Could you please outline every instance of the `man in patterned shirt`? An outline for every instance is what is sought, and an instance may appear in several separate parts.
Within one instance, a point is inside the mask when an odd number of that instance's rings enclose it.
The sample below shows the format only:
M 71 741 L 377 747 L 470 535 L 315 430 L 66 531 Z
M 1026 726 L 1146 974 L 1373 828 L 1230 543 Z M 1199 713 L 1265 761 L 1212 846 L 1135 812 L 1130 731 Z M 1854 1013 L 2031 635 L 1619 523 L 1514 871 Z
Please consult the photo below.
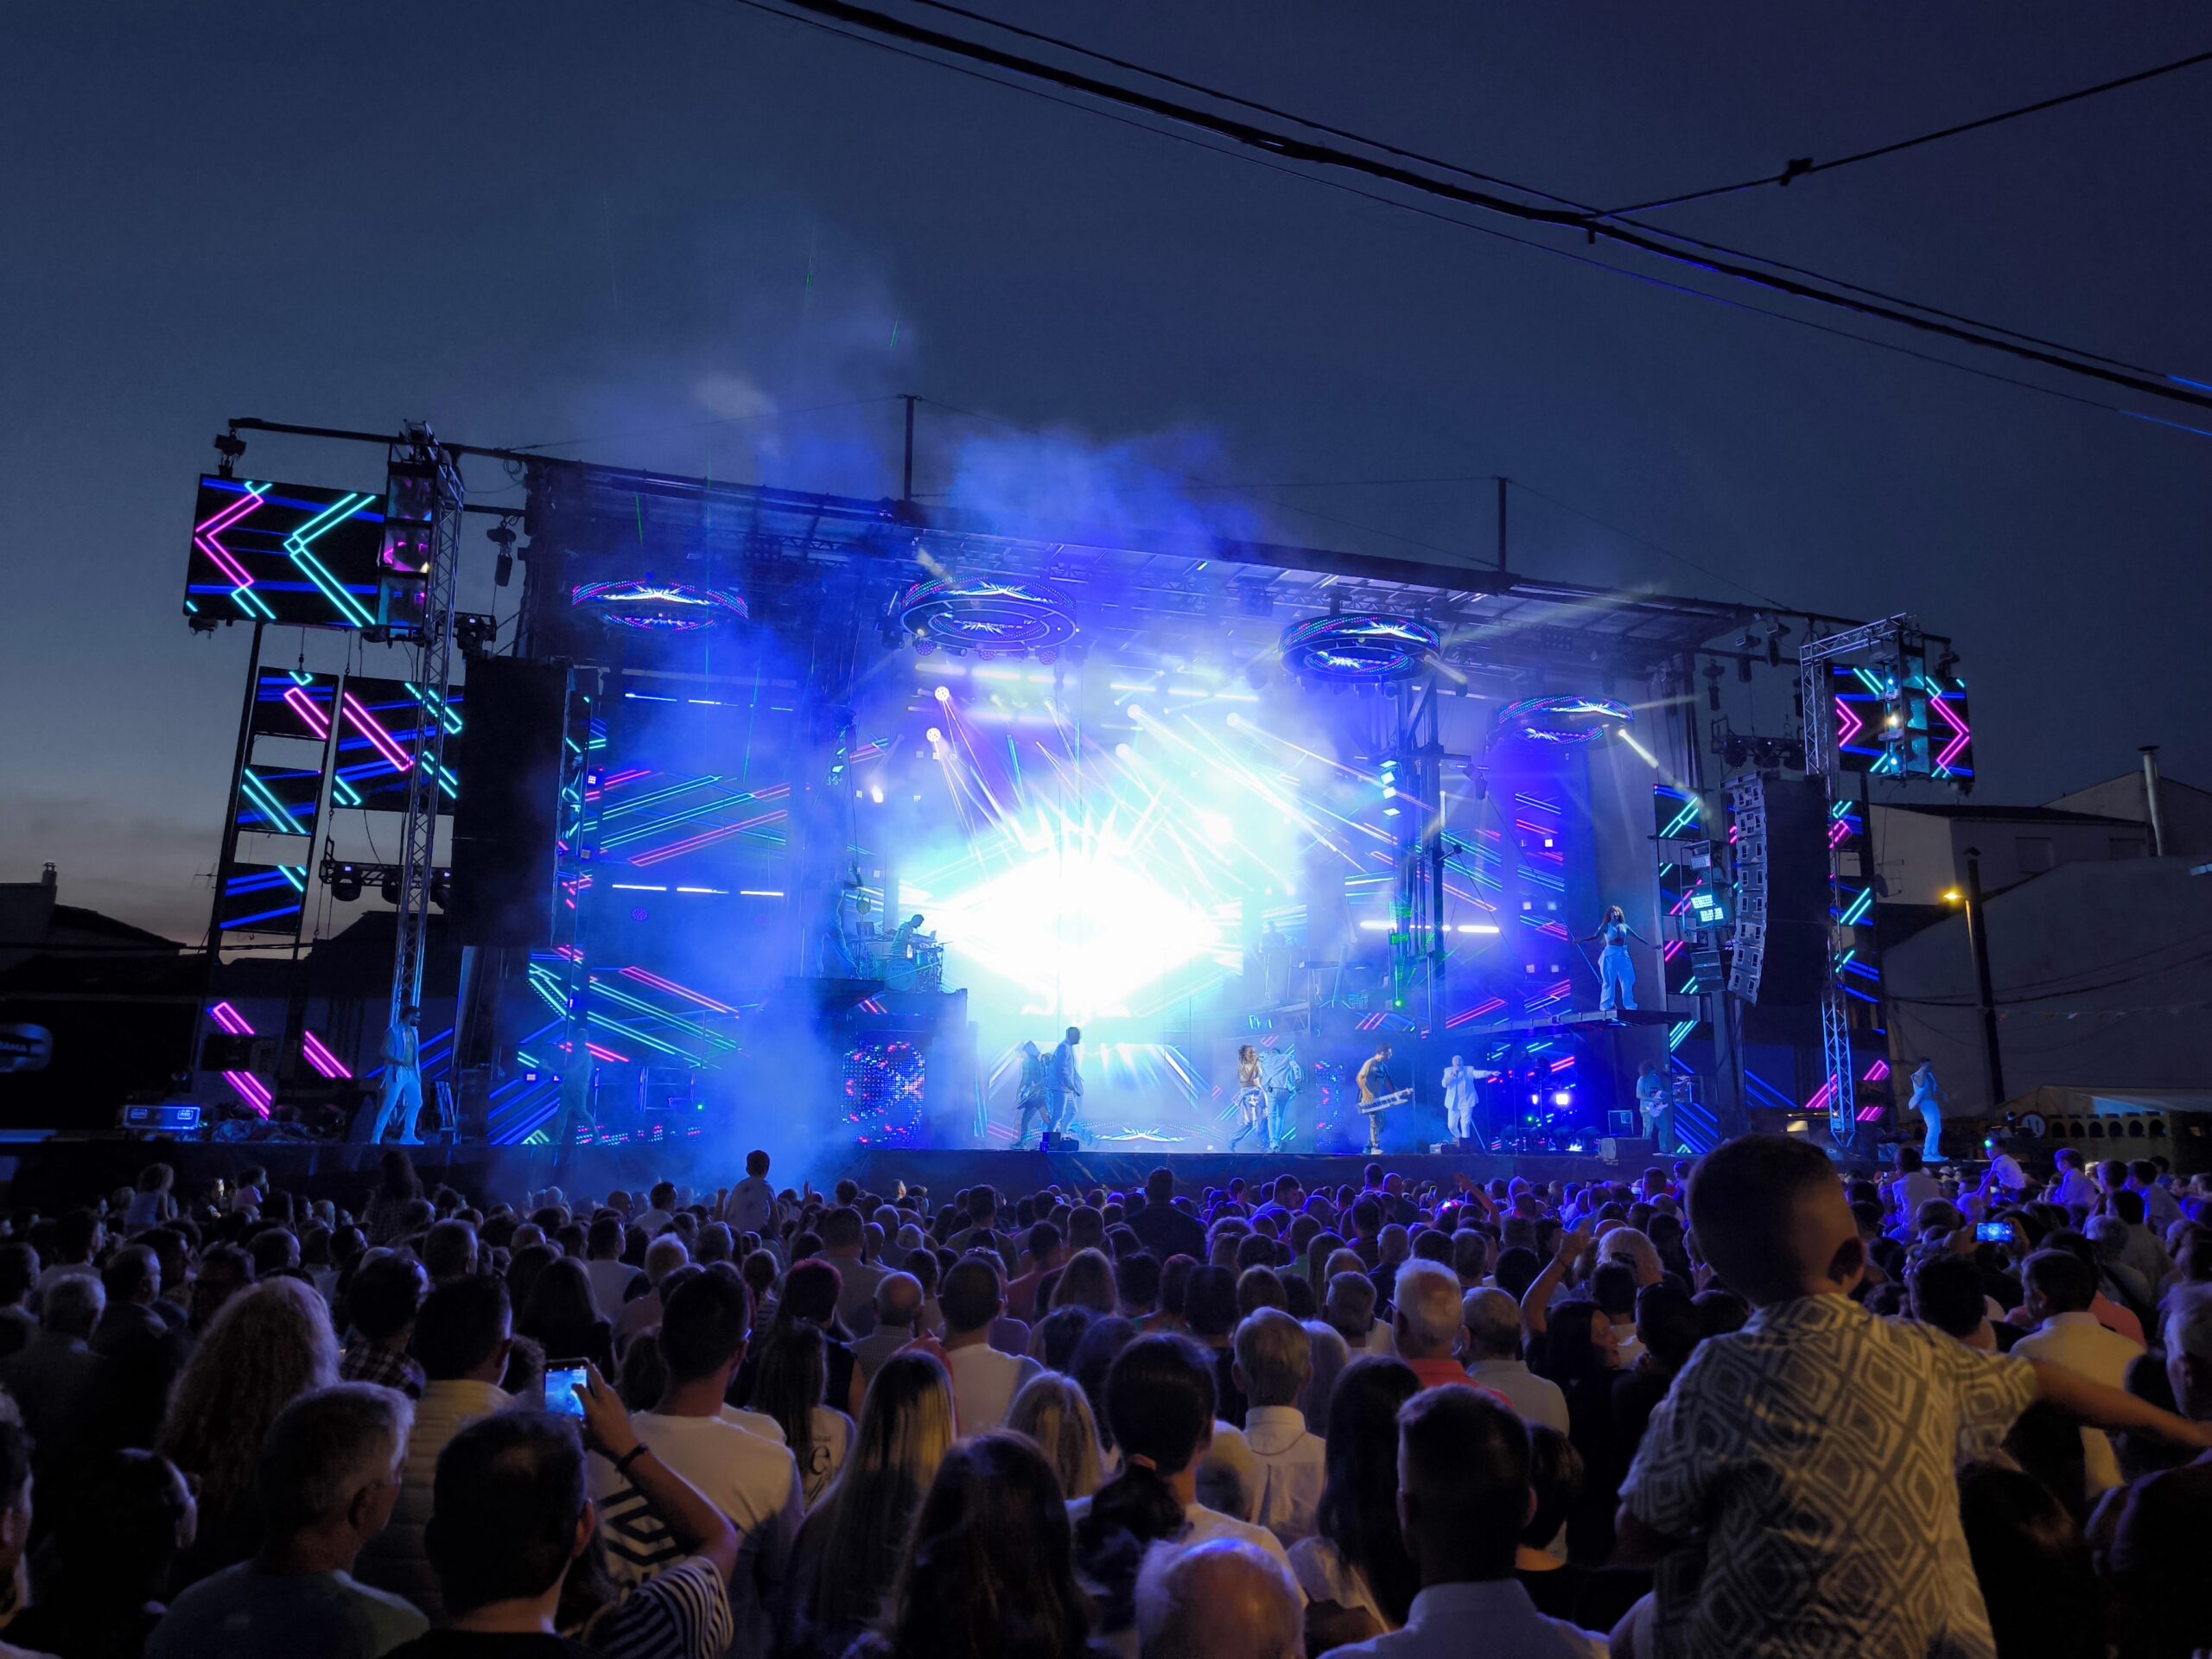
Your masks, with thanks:
M 2145 1431 L 2187 1445 L 2212 1445 L 2212 1426 L 2196 1425 L 2052 1365 L 1975 1351 L 1929 1327 L 1876 1318 L 1851 1299 L 1866 1270 L 1866 1250 L 1833 1166 L 1817 1145 L 1788 1137 L 1751 1136 L 1723 1146 L 1701 1160 L 1690 1179 L 1689 1220 L 1704 1259 L 1758 1310 L 1743 1332 L 1704 1342 L 1656 1411 L 1622 1491 L 1618 1563 L 1656 1562 L 1656 1592 L 1631 1618 L 1633 1651 L 1642 1659 L 1718 1654 L 1878 1659 L 1994 1656 L 1992 1633 L 1961 1525 L 1954 1467 L 1961 1458 L 1986 1454 L 2032 1401 L 2047 1397 L 2096 1426 Z

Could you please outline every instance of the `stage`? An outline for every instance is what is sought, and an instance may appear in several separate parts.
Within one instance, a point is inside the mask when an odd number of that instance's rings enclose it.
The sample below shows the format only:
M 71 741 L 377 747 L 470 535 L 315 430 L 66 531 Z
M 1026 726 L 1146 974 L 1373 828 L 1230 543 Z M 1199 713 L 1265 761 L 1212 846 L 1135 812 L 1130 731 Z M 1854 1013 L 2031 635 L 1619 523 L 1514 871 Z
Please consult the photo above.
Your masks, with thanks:
M 1309 1154 L 1224 1154 L 1086 1149 L 1065 1153 L 984 1149 L 924 1150 L 855 1148 L 799 1166 L 776 1166 L 771 1174 L 777 1185 L 828 1192 L 844 1178 L 887 1197 L 901 1183 L 923 1187 L 940 1204 L 962 1189 L 985 1181 L 1012 1198 L 1052 1184 L 1126 1190 L 1140 1187 L 1153 1167 L 1173 1168 L 1180 1191 L 1195 1196 L 1242 1176 L 1249 1184 L 1292 1173 L 1308 1186 L 1362 1184 L 1369 1158 Z M 249 1166 L 267 1169 L 273 1186 L 359 1210 L 373 1182 L 382 1149 L 340 1142 L 201 1142 L 56 1138 L 0 1146 L 0 1173 L 11 1206 L 51 1215 L 132 1185 L 139 1171 L 156 1160 L 175 1168 L 181 1193 L 219 1178 L 234 1183 Z M 473 1200 L 505 1201 L 520 1208 L 551 1186 L 572 1203 L 620 1189 L 639 1194 L 660 1179 L 673 1180 L 704 1199 L 743 1177 L 742 1150 L 711 1148 L 702 1139 L 579 1147 L 429 1145 L 407 1149 L 427 1190 L 446 1183 Z M 1633 1179 L 1656 1161 L 1646 1141 L 1620 1141 L 1613 1162 L 1592 1155 L 1386 1154 L 1376 1161 L 1414 1183 L 1523 1177 L 1535 1180 Z

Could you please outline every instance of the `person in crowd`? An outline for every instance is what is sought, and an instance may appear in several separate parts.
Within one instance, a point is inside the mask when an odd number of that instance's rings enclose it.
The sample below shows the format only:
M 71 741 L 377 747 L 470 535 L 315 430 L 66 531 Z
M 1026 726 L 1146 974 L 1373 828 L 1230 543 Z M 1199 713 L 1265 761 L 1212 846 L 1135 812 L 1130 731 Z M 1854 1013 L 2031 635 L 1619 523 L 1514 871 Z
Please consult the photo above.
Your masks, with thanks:
M 1147 1548 L 1163 1539 L 1179 1546 L 1221 1536 L 1253 1543 L 1287 1567 L 1287 1555 L 1275 1536 L 1262 1528 L 1205 1507 L 1198 1500 L 1198 1464 L 1214 1436 L 1213 1369 L 1200 1349 L 1184 1338 L 1160 1336 L 1137 1338 L 1115 1358 L 1107 1382 L 1105 1418 L 1121 1461 L 1120 1471 L 1091 1497 L 1074 1500 L 1067 1506 L 1075 1528 L 1077 1563 L 1099 1604 L 1101 1628 L 1110 1636 L 1133 1628 L 1135 1575 Z
M 1072 1306 L 1048 1311 L 1033 1329 L 1027 1353 L 1047 1370 L 1072 1374 L 1075 1357 L 1090 1327 L 1099 1317 L 1085 1307 Z
M 871 1333 L 852 1345 L 863 1389 L 872 1385 L 873 1377 L 890 1357 L 925 1333 L 920 1329 L 925 1297 L 920 1281 L 911 1274 L 891 1271 L 877 1280 L 874 1295 L 874 1322 Z
M 1363 1272 L 1332 1271 L 1328 1278 L 1322 1308 L 1322 1318 L 1344 1338 L 1353 1356 L 1393 1353 L 1391 1326 L 1376 1319 L 1376 1296 L 1373 1282 Z
M 52 1535 L 52 1566 L 35 1604 L 9 1624 L 7 1640 L 23 1649 L 66 1659 L 138 1659 L 166 1611 L 162 1600 L 178 1554 L 194 1541 L 197 1509 L 185 1478 L 165 1458 L 143 1449 L 111 1451 L 93 1459 L 68 1483 L 51 1490 L 60 1518 Z
M 44 1293 L 41 1331 L 28 1347 L 0 1364 L 0 1385 L 13 1400 L 35 1441 L 34 1465 L 36 1478 L 50 1491 L 58 1491 L 112 1435 L 111 1366 L 90 1346 L 105 1306 L 105 1292 L 100 1277 L 71 1274 L 51 1283 Z
M 2095 1274 L 2075 1255 L 2063 1249 L 2047 1249 L 2031 1254 L 2024 1265 L 2024 1307 L 2037 1328 L 2012 1344 L 2013 1356 L 2061 1366 L 2118 1391 L 2124 1389 L 2129 1366 L 2145 1351 L 2142 1345 L 2103 1327 L 2090 1310 L 2096 1289 Z M 2120 1484 L 2120 1471 L 2110 1439 L 2100 1429 L 2086 1427 L 2081 1430 L 2088 1497 L 2092 1502 Z
M 746 1351 L 753 1311 L 743 1281 L 721 1269 L 708 1269 L 686 1281 L 670 1294 L 658 1340 L 666 1379 L 656 1408 L 632 1419 L 636 1439 L 658 1462 L 698 1490 L 735 1529 L 740 1548 L 728 1595 L 741 1651 L 766 1652 L 773 1637 L 769 1613 L 785 1579 L 803 1510 L 798 1471 L 785 1446 L 725 1414 L 724 1401 Z M 677 1565 L 685 1551 L 646 1491 L 607 1458 L 593 1457 L 591 1486 L 609 1570 L 619 1584 L 639 1585 Z
M 1075 1253 L 1066 1262 L 1052 1295 L 1051 1305 L 1053 1309 L 1071 1306 L 1083 1306 L 1103 1317 L 1116 1313 L 1118 1305 L 1114 1266 L 1102 1249 L 1088 1249 Z
M 125 1237 L 133 1239 L 153 1228 L 168 1225 L 177 1218 L 177 1205 L 174 1195 L 175 1171 L 168 1164 L 156 1162 L 141 1170 L 124 1217 L 122 1230 Z
M 11 1412 L 0 1411 L 0 1613 L 11 1615 L 22 1605 L 28 1578 L 27 1557 L 34 1523 L 34 1484 L 30 1435 Z M 10 1643 L 0 1632 L 0 1651 L 9 1659 L 37 1659 Z
M 1992 1637 L 1961 1525 L 1952 1470 L 1961 1448 L 1993 1445 L 2040 1394 L 2102 1427 L 2145 1430 L 2191 1445 L 2212 1445 L 2212 1433 L 2053 1364 L 1979 1353 L 1925 1325 L 1876 1319 L 1851 1297 L 1865 1276 L 1866 1251 L 1829 1158 L 1818 1146 L 1796 1137 L 1751 1135 L 1716 1148 L 1696 1166 L 1688 1197 L 1690 1224 L 1714 1273 L 1758 1308 L 1743 1332 L 1703 1343 L 1656 1413 L 1621 1493 L 1621 1561 L 1661 1563 L 1656 1592 L 1622 1636 L 1633 1654 L 1799 1649 L 1819 1642 L 1871 1652 L 1986 1651 Z M 1825 1471 L 1844 1466 L 1866 1472 L 1848 1486 L 1834 1484 Z M 1851 1409 L 1837 1409 L 1847 1378 Z
M 2090 1554 L 2071 1513 L 2042 1482 L 2018 1470 L 1983 1464 L 1963 1471 L 1958 1484 L 1961 1524 L 1975 1580 L 1989 1614 L 1996 1655 L 2004 1659 L 2106 1659 L 2104 1592 L 2094 1574 Z
M 1907 1271 L 1908 1311 L 1911 1318 L 1955 1338 L 1969 1347 L 1985 1352 L 1998 1352 L 1999 1343 L 1987 1313 L 1988 1300 L 1983 1293 L 1980 1272 L 1970 1259 L 1944 1253 L 1919 1260 Z
M 1163 1166 L 1154 1168 L 1146 1178 L 1144 1206 L 1128 1217 L 1128 1224 L 1147 1250 L 1161 1262 L 1179 1254 L 1203 1261 L 1206 1255 L 1205 1228 L 1197 1220 L 1174 1206 L 1174 1179 L 1172 1170 Z
M 157 1313 L 161 1285 L 159 1258 L 150 1248 L 135 1243 L 112 1251 L 101 1273 L 106 1306 L 88 1342 L 92 1351 L 105 1363 L 107 1391 L 105 1443 L 147 1449 L 154 1444 L 168 1398 L 191 1349 L 188 1333 Z
M 422 1184 L 406 1152 L 396 1147 L 385 1150 L 379 1159 L 378 1182 L 361 1214 L 360 1224 L 369 1246 L 389 1245 L 401 1236 L 408 1210 L 423 1198 Z
M 1117 1313 L 1145 1328 L 1156 1319 L 1159 1313 L 1161 1277 L 1160 1263 L 1147 1251 L 1138 1249 L 1118 1259 L 1114 1265 Z
M 421 1363 L 409 1352 L 419 1307 L 429 1289 L 429 1276 L 421 1263 L 405 1253 L 386 1250 L 363 1262 L 353 1276 L 345 1298 L 345 1312 L 352 1333 L 340 1362 L 341 1380 L 375 1383 L 397 1391 L 411 1400 L 420 1399 L 426 1381 Z
M 1468 1291 L 1461 1300 L 1462 1345 L 1471 1380 L 1506 1401 L 1531 1426 L 1541 1424 L 1564 1433 L 1568 1428 L 1568 1408 L 1560 1385 L 1534 1372 L 1522 1357 L 1522 1322 L 1519 1306 L 1509 1294 L 1493 1287 Z
M 1194 1269 L 1185 1287 L 1185 1306 L 1189 1338 L 1208 1351 L 1213 1362 L 1218 1414 L 1223 1421 L 1242 1428 L 1247 1403 L 1234 1378 L 1232 1335 L 1241 1317 L 1237 1306 L 1236 1277 L 1229 1268 L 1209 1266 Z
M 1325 1477 L 1325 1450 L 1322 1438 L 1308 1431 L 1300 1402 L 1312 1375 L 1312 1347 L 1303 1325 L 1285 1313 L 1262 1308 L 1239 1324 L 1234 1344 L 1236 1382 L 1249 1401 L 1243 1436 L 1257 1465 L 1257 1489 L 1249 1494 L 1244 1516 L 1268 1529 L 1287 1548 L 1312 1535 Z
M 969 1435 L 996 1428 L 1003 1423 L 1016 1392 L 1042 1368 L 1035 1359 L 1001 1353 L 989 1344 L 991 1327 L 1005 1309 L 1000 1268 L 993 1258 L 974 1254 L 959 1259 L 944 1274 L 940 1300 L 944 1325 L 942 1341 L 945 1363 L 953 1381 L 961 1434 Z
M 413 1415 L 397 1498 L 386 1528 L 363 1548 L 358 1561 L 363 1581 L 407 1599 L 435 1620 L 442 1612 L 438 1583 L 425 1542 L 441 1452 L 471 1421 L 514 1407 L 515 1400 L 500 1387 L 512 1338 L 512 1313 L 503 1281 L 474 1277 L 432 1289 L 416 1316 L 414 1347 L 427 1379 Z
M 1462 1332 L 1461 1294 L 1455 1274 L 1437 1263 L 1410 1260 L 1398 1269 L 1395 1278 L 1395 1305 L 1392 1325 L 1393 1344 L 1397 1355 L 1414 1370 L 1424 1388 L 1440 1386 L 1475 1387 L 1457 1356 Z
M 1304 1659 L 1302 1596 L 1294 1578 L 1282 1564 L 1248 1543 L 1217 1538 L 1177 1552 L 1155 1551 L 1139 1576 L 1136 1620 L 1141 1659 Z
M 1604 1659 L 1606 1639 L 1538 1612 L 1514 1570 L 1520 1539 L 1534 1503 L 1528 1430 L 1508 1406 L 1476 1390 L 1446 1386 L 1422 1391 L 1399 1413 L 1400 1517 L 1406 1546 L 1418 1564 L 1421 1588 L 1413 1599 L 1404 1627 L 1338 1650 L 1346 1656 L 1455 1656 L 1467 1651 L 1468 1632 L 1480 1631 L 1484 1647 L 1500 1653 Z
M 259 1451 L 271 1424 L 293 1399 L 337 1382 L 338 1349 L 325 1306 L 310 1285 L 287 1277 L 257 1285 L 226 1300 L 200 1338 L 175 1386 L 156 1448 L 197 1484 L 197 1536 L 179 1563 L 179 1581 L 185 1584 L 251 1556 L 259 1546 L 263 1522 L 255 1486 Z
M 74 1275 L 96 1280 L 100 1276 L 96 1260 L 105 1241 L 105 1230 L 98 1214 L 93 1210 L 79 1208 L 61 1215 L 51 1233 L 52 1257 L 39 1276 L 34 1300 L 42 1311 L 45 1294 L 60 1280 Z
M 745 1178 L 729 1190 L 722 1217 L 735 1233 L 764 1234 L 776 1205 L 776 1194 L 767 1178 L 771 1166 L 771 1156 L 765 1151 L 755 1150 L 747 1154 Z
M 1650 1415 L 1704 1337 L 1689 1292 L 1671 1282 L 1656 1281 L 1643 1287 L 1635 1299 L 1638 1354 L 1631 1366 L 1613 1379 L 1611 1388 L 1618 1467 L 1600 1476 L 1609 1481 L 1609 1500 L 1644 1433 Z
M 40 1324 L 30 1306 L 41 1269 L 36 1249 L 28 1243 L 14 1242 L 0 1245 L 0 1361 L 11 1357 L 29 1344 L 38 1334 Z
M 959 1441 L 944 1457 L 915 1518 L 882 1629 L 855 1643 L 848 1659 L 1091 1659 L 1092 1606 L 1071 1567 L 1070 1510 L 1042 1454 L 1023 1437 L 996 1431 Z
M 582 1265 L 588 1281 L 589 1298 L 596 1316 L 612 1319 L 626 1301 L 631 1283 L 641 1275 L 642 1269 L 624 1261 L 628 1230 L 620 1215 L 605 1210 L 592 1218 L 587 1232 L 586 1259 Z
M 1545 1424 L 1529 1424 L 1530 1481 L 1535 1500 L 1516 1548 L 1516 1571 L 1537 1611 L 1573 1624 L 1591 1568 L 1567 1561 L 1560 1545 L 1568 1517 L 1581 1495 L 1583 1464 L 1567 1433 Z
M 334 1659 L 378 1659 L 427 1630 L 426 1617 L 404 1598 L 364 1585 L 351 1576 L 363 1547 L 384 1529 L 397 1496 L 413 1408 L 396 1390 L 365 1382 L 343 1382 L 301 1395 L 278 1414 L 259 1452 L 255 1484 L 265 1530 L 253 1558 L 223 1569 L 188 1588 L 174 1602 L 147 1646 L 147 1659 L 195 1659 L 219 1653 L 226 1659 L 287 1659 L 310 1653 Z
M 1065 1496 L 1071 1500 L 1092 1495 L 1103 1481 L 1103 1459 L 1096 1419 L 1084 1390 L 1070 1376 L 1047 1370 L 1030 1378 L 1020 1389 L 1009 1409 L 1005 1427 L 1035 1441 L 1054 1470 Z
M 615 1318 L 613 1338 L 615 1351 L 624 1354 L 639 1334 L 657 1327 L 664 1314 L 663 1287 L 670 1276 L 690 1263 L 690 1257 L 681 1235 L 671 1230 L 653 1239 L 645 1249 L 644 1271 L 645 1287 L 642 1294 L 632 1295 Z
M 822 1221 L 823 1253 L 839 1274 L 840 1288 L 836 1309 L 839 1319 L 854 1338 L 865 1338 L 873 1331 L 875 1319 L 874 1299 L 875 1287 L 889 1269 L 864 1259 L 864 1227 L 859 1211 L 842 1204 L 828 1212 Z
M 809 1512 L 797 1535 L 783 1604 L 782 1651 L 792 1659 L 840 1659 L 855 1639 L 876 1622 L 891 1594 L 907 1533 L 955 1439 L 954 1404 L 950 1378 L 934 1357 L 918 1351 L 893 1356 L 880 1368 L 864 1402 L 851 1455 L 821 1501 Z
M 2068 1211 L 2074 1225 L 2079 1226 L 2096 1204 L 2098 1194 L 2097 1185 L 2086 1172 L 2083 1154 L 2078 1147 L 2061 1147 L 2055 1154 L 2056 1174 L 2048 1193 L 2048 1201 Z
M 475 1227 L 460 1217 L 448 1217 L 433 1224 L 422 1240 L 419 1255 L 430 1281 L 435 1286 L 477 1274 L 480 1243 Z
M 777 1424 L 800 1472 L 803 1503 L 810 1506 L 823 1494 L 849 1454 L 854 1430 L 853 1421 L 823 1400 L 828 1376 L 824 1338 L 819 1327 L 803 1321 L 776 1326 L 758 1354 L 748 1407 Z
M 1038 1307 L 1039 1287 L 1046 1276 L 1063 1269 L 1066 1258 L 1063 1233 L 1050 1220 L 1036 1221 L 1027 1234 L 1025 1253 L 1026 1270 L 1007 1283 L 1008 1311 L 1012 1317 L 1033 1325 L 1044 1310 Z
M 582 1361 L 598 1367 L 603 1374 L 615 1371 L 612 1321 L 599 1310 L 586 1264 L 565 1258 L 549 1263 L 538 1275 L 515 1319 L 515 1331 L 541 1344 L 550 1362 Z

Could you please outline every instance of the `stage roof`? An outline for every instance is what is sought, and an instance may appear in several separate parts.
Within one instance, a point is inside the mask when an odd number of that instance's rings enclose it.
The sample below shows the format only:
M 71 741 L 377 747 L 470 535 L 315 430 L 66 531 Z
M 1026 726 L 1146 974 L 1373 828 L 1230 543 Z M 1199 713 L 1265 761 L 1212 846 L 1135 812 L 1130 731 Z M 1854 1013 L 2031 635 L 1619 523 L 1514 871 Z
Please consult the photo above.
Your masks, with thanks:
M 937 569 L 1046 579 L 1074 595 L 1092 645 L 1110 649 L 1180 630 L 1271 637 L 1294 618 L 1335 609 L 1418 613 L 1444 632 L 1446 659 L 1464 667 L 1517 668 L 1591 663 L 1639 673 L 1741 630 L 1764 610 L 1732 602 L 1566 583 L 1486 569 L 1183 533 L 995 522 L 931 505 L 809 493 L 580 463 L 533 462 L 533 537 L 548 537 L 610 575 L 646 575 L 739 582 L 749 596 L 860 584 L 890 590 Z

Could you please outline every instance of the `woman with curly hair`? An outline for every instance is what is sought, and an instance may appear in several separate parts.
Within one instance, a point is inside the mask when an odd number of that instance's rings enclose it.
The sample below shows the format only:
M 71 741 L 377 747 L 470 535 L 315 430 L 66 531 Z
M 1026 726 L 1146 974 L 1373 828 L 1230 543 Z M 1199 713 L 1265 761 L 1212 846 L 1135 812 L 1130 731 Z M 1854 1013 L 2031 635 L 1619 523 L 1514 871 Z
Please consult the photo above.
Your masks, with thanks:
M 262 1522 L 254 1486 L 258 1452 L 269 1428 L 283 1408 L 304 1393 L 336 1383 L 340 1355 L 325 1305 L 310 1283 L 282 1276 L 256 1284 L 226 1301 L 207 1325 L 176 1384 L 156 1448 L 200 1484 L 197 1540 L 180 1560 L 179 1586 L 251 1556 L 259 1546 Z

